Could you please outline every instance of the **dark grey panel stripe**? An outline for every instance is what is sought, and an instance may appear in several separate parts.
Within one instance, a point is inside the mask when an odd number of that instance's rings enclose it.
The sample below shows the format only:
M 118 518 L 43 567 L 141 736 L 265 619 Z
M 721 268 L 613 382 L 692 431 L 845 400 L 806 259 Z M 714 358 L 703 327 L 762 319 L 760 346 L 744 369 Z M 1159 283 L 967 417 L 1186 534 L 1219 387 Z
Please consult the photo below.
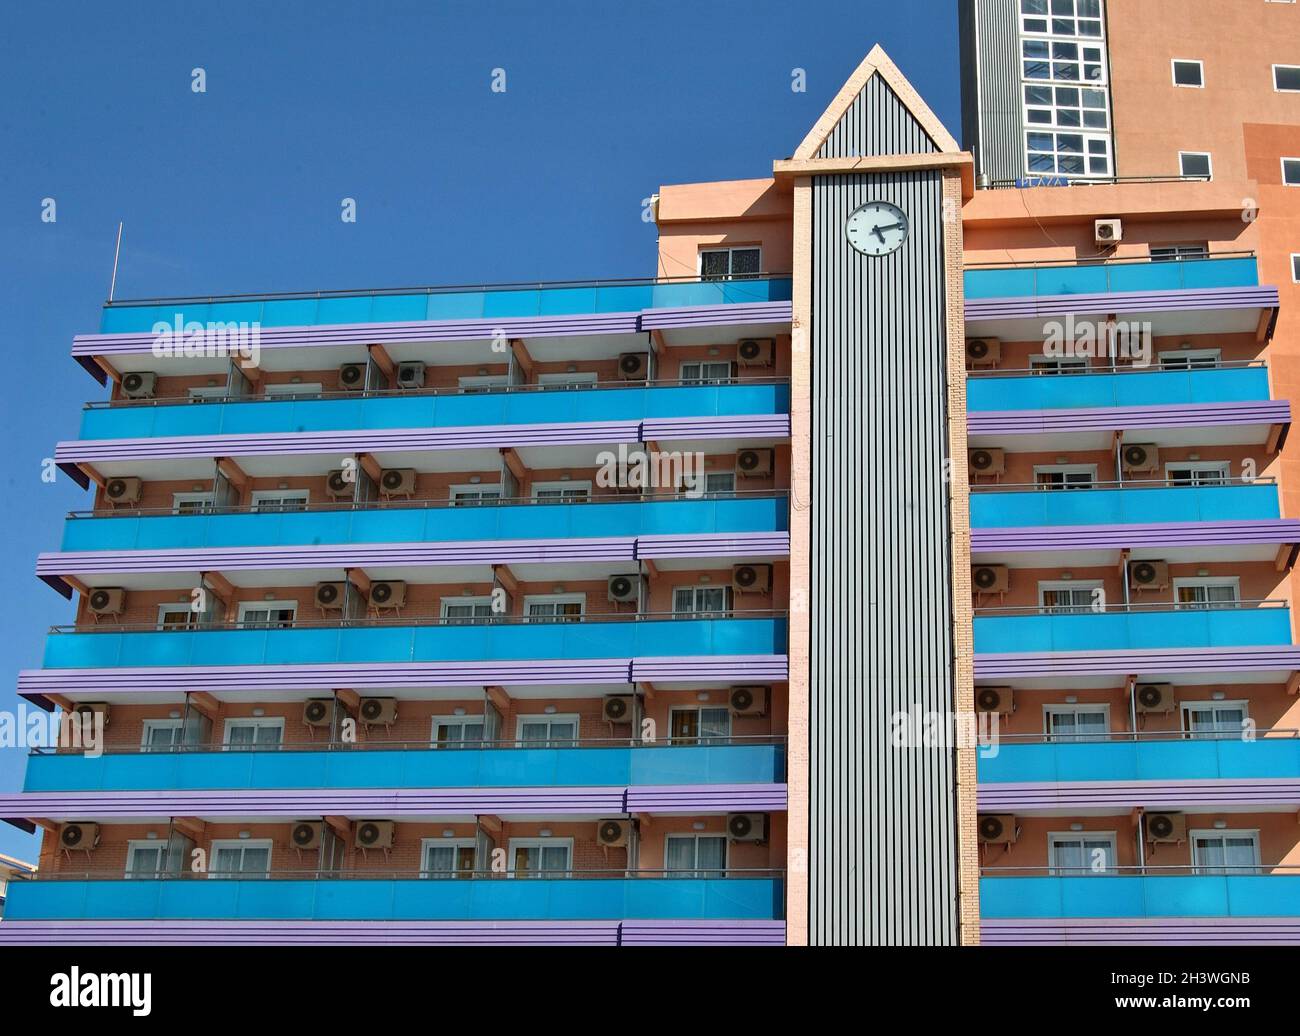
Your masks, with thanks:
M 818 153 L 818 157 L 835 158 L 897 154 L 934 153 L 938 148 L 880 75 L 871 78 L 830 134 Z
M 812 499 L 809 930 L 812 944 L 952 944 L 957 938 L 955 755 L 945 749 L 897 750 L 890 743 L 891 717 L 917 704 L 923 711 L 950 712 L 953 663 L 948 491 L 942 475 L 948 451 L 942 191 L 940 173 L 930 172 L 814 177 L 812 247 Z M 878 198 L 897 204 L 912 216 L 912 238 L 896 253 L 878 260 L 861 257 L 847 245 L 844 219 L 860 204 Z
M 973 6 L 973 16 L 962 20 L 962 32 L 975 32 L 969 53 L 974 59 L 974 68 L 963 84 L 967 92 L 978 82 L 976 97 L 963 97 L 963 104 L 972 106 L 971 114 L 978 121 L 973 138 L 968 125 L 966 146 L 975 152 L 978 173 L 986 173 L 993 179 L 1012 179 L 1024 174 L 1024 129 L 1020 90 L 1018 0 L 964 0 Z

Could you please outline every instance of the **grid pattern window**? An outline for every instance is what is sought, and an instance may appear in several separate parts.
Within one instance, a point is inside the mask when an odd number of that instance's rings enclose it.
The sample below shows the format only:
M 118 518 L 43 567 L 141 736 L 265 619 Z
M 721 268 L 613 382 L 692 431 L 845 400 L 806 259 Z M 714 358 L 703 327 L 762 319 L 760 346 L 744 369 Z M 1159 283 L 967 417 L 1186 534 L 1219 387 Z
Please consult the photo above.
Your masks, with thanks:
M 1021 0 L 1021 85 L 1026 137 L 1026 173 L 1088 178 L 1113 176 L 1107 53 L 1104 33 L 1102 0 Z

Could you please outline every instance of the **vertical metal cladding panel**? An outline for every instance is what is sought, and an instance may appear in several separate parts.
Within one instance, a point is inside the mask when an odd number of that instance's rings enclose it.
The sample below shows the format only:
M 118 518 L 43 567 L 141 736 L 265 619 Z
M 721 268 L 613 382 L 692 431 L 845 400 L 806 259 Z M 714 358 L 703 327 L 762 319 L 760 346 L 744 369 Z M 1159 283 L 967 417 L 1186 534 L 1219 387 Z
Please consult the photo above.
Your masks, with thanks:
M 997 180 L 1013 179 L 1025 173 L 1023 109 L 1021 95 L 1019 17 L 1019 0 L 962 0 L 972 6 L 971 16 L 961 21 L 962 32 L 974 32 L 973 44 L 969 49 L 963 39 L 963 54 L 973 54 L 974 66 L 973 73 L 978 92 L 975 98 L 963 98 L 963 104 L 973 104 L 978 122 L 977 135 L 966 140 L 966 145 L 976 149 L 977 171 Z M 964 88 L 970 89 L 970 79 L 964 79 Z
M 947 446 L 945 293 L 941 176 L 935 171 L 814 177 L 812 245 L 812 499 L 809 930 L 812 944 L 952 945 L 957 939 L 955 755 L 949 748 L 902 750 L 891 747 L 891 717 L 914 708 L 947 716 L 951 710 L 953 653 L 948 491 L 943 477 Z M 898 252 L 881 259 L 862 257 L 849 246 L 844 231 L 845 219 L 858 205 L 879 198 L 901 206 L 912 218 L 912 236 Z
M 873 76 L 832 130 L 818 153 L 818 157 L 835 158 L 937 152 L 937 148 L 925 131 L 880 76 Z

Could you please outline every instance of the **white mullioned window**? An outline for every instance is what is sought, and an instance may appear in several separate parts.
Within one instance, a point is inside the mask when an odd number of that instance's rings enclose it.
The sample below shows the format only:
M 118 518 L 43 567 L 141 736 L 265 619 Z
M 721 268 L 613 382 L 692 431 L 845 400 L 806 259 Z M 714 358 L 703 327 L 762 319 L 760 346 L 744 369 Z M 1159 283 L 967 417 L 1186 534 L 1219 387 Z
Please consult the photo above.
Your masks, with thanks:
M 1260 866 L 1259 833 L 1252 830 L 1194 830 L 1188 833 L 1192 849 L 1193 865 L 1197 874 L 1209 874 L 1256 873 Z
M 1103 875 L 1114 871 L 1116 864 L 1116 835 L 1112 832 L 1063 832 L 1048 834 L 1050 867 L 1053 874 L 1075 876 Z
M 1109 706 L 1103 703 L 1095 704 L 1044 705 L 1044 731 L 1049 740 L 1070 742 L 1095 740 L 1109 731 Z
M 268 878 L 270 870 L 272 843 L 270 839 L 248 840 L 217 840 L 212 842 L 210 878 L 231 879 L 247 879 Z

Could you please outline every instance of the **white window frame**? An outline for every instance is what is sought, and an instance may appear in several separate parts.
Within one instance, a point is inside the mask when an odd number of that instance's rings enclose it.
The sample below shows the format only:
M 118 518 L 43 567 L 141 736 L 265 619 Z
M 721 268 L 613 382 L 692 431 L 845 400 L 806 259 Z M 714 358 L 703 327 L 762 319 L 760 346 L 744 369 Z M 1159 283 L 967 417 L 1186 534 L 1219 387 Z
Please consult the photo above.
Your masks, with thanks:
M 1042 32 L 1035 30 L 1030 30 L 1025 27 L 1027 18 L 1040 18 L 1045 20 L 1050 27 L 1052 16 L 1049 3 L 1047 13 L 1038 14 L 1021 10 L 1021 6 L 1018 2 L 1016 6 L 1018 19 L 1017 26 L 1020 34 L 1034 38 L 1053 35 L 1050 31 Z M 1062 39 L 1100 40 L 1106 37 L 1106 23 L 1105 4 L 1099 4 L 1100 16 L 1096 19 L 1086 16 L 1086 20 L 1099 20 L 1100 36 L 1072 35 L 1057 34 L 1055 38 Z M 1069 16 L 1076 21 L 1076 31 L 1079 17 L 1077 2 L 1074 6 L 1074 13 Z
M 692 385 L 713 385 L 729 383 L 734 380 L 734 366 L 732 361 L 703 359 L 705 360 L 684 360 L 679 363 L 679 382 Z M 720 377 L 710 375 L 706 376 L 704 368 L 713 366 L 726 367 L 726 374 Z M 699 368 L 698 376 L 688 377 L 686 372 L 689 367 Z
M 508 865 L 507 875 L 512 878 L 516 875 L 515 862 L 517 848 L 546 848 L 563 847 L 568 849 L 568 865 L 563 873 L 572 873 L 574 869 L 574 839 L 570 837 L 520 837 L 507 839 Z M 517 872 L 530 875 L 543 876 L 549 872 L 543 871 L 535 872 Z
M 1045 593 L 1054 591 L 1075 590 L 1083 590 L 1089 593 L 1090 602 L 1088 606 L 1088 613 L 1092 613 L 1091 600 L 1091 591 L 1104 587 L 1104 581 L 1097 579 L 1077 579 L 1075 580 L 1042 580 L 1037 583 L 1038 605 L 1039 609 L 1043 610 L 1050 607 L 1059 608 L 1070 607 L 1071 611 L 1052 612 L 1052 614 L 1080 614 L 1072 610 L 1081 606 L 1076 605 L 1064 606 L 1048 606 L 1045 602 Z
M 485 491 L 493 493 L 489 500 L 495 500 L 499 501 L 502 497 L 502 487 L 500 483 L 468 484 L 454 484 L 449 487 L 448 497 L 449 505 L 453 507 L 469 507 L 492 506 L 490 502 L 481 499 L 475 502 L 457 502 L 456 498 L 458 494 L 476 494 L 481 497 Z
M 166 874 L 166 859 L 168 843 L 166 839 L 131 839 L 127 841 L 126 858 L 126 866 L 124 870 L 124 880 L 146 880 L 155 879 L 161 875 Z M 152 849 L 158 851 L 159 855 L 157 869 L 151 873 L 135 873 L 132 868 L 133 856 L 138 849 Z
M 744 279 L 759 276 L 763 270 L 762 246 L 758 244 L 742 244 L 730 246 L 709 246 L 699 248 L 697 254 L 697 276 L 703 279 L 704 254 L 709 253 L 726 253 L 728 257 L 728 272 L 720 277 L 711 277 L 710 280 L 723 280 Z M 758 251 L 758 261 L 757 270 L 753 273 L 735 274 L 733 254 L 738 251 Z
M 1110 705 L 1106 703 L 1050 703 L 1042 705 L 1043 732 L 1046 739 L 1052 742 L 1091 741 L 1091 738 L 1082 738 L 1077 734 L 1065 734 L 1052 730 L 1051 717 L 1058 714 L 1077 714 L 1103 715 L 1105 734 L 1111 734 L 1111 722 Z
M 282 501 L 287 498 L 300 498 L 305 508 L 310 505 L 310 490 L 306 488 L 298 489 L 274 490 L 254 490 L 251 495 L 251 508 L 255 513 L 261 510 L 261 505 L 273 500 Z M 282 513 L 284 508 L 278 508 L 270 513 Z
M 433 872 L 428 869 L 428 856 L 430 848 L 444 848 L 448 847 L 458 850 L 468 848 L 478 851 L 475 838 L 454 837 L 450 838 L 430 837 L 421 839 L 420 860 L 420 877 L 425 878 L 433 878 Z M 451 877 L 455 878 L 465 873 L 455 868 L 450 872 Z M 469 873 L 473 874 L 473 867 Z
M 485 596 L 445 597 L 440 599 L 439 614 L 441 619 L 459 623 L 470 624 L 484 617 L 475 615 L 467 617 L 463 616 L 448 616 L 448 608 L 458 606 L 488 607 L 490 612 L 493 599 L 489 594 Z
M 295 600 L 286 601 L 276 600 L 269 601 L 241 601 L 237 603 L 236 622 L 238 628 L 265 629 L 282 628 L 278 625 L 282 620 L 260 622 L 256 620 L 250 620 L 245 617 L 249 611 L 260 610 L 272 611 L 277 610 L 288 610 L 292 612 L 292 617 L 289 621 L 292 625 L 297 623 L 299 602 Z
M 284 383 L 267 384 L 265 388 L 265 397 L 269 399 L 300 396 L 307 397 L 324 395 L 324 388 L 323 383 L 298 383 L 286 382 Z
M 1300 283 L 1300 253 L 1291 253 L 1291 271 L 1293 283 Z
M 1205 866 L 1197 863 L 1196 854 L 1196 839 L 1201 838 L 1208 839 L 1249 838 L 1253 841 L 1254 857 L 1253 870 L 1258 871 L 1261 867 L 1261 856 L 1260 833 L 1258 829 L 1197 829 L 1188 831 L 1188 848 L 1192 874 L 1201 875 L 1232 874 L 1238 869 L 1226 865 L 1221 868 Z
M 730 841 L 725 832 L 692 832 L 673 831 L 665 833 L 664 842 L 664 859 L 663 870 L 665 874 L 677 874 L 697 876 L 702 873 L 718 872 L 724 875 L 729 871 L 731 848 Z M 683 870 L 670 870 L 669 865 L 670 857 L 669 842 L 674 839 L 691 839 L 697 843 L 694 853 L 696 866 Z M 700 867 L 698 863 L 698 843 L 700 839 L 722 840 L 723 844 L 723 860 L 720 868 Z
M 1172 472 L 1176 470 L 1189 470 L 1196 473 L 1192 485 L 1216 485 L 1220 482 L 1201 482 L 1206 473 L 1216 472 L 1224 485 L 1231 481 L 1230 461 L 1166 461 L 1165 466 L 1165 481 L 1173 485 Z
M 1300 187 L 1300 157 L 1290 156 L 1284 156 L 1280 159 L 1281 177 L 1281 184 L 1285 187 Z M 1287 163 L 1292 163 L 1296 166 L 1297 178 L 1293 183 L 1287 180 Z
M 1196 731 L 1189 722 L 1189 713 L 1200 711 L 1211 711 L 1222 708 L 1241 708 L 1243 721 L 1248 721 L 1250 717 L 1249 703 L 1248 699 L 1217 700 L 1211 699 L 1198 699 L 1179 702 L 1179 715 L 1183 733 L 1196 738 L 1221 738 L 1230 733 L 1229 731 Z M 1241 737 L 1242 727 L 1230 732 L 1237 737 Z
M 1117 831 L 1086 831 L 1049 831 L 1047 835 L 1047 871 L 1051 874 L 1073 877 L 1102 876 L 1115 873 L 1118 866 L 1117 853 Z M 1064 874 L 1065 869 L 1057 865 L 1054 858 L 1055 845 L 1059 841 L 1109 841 L 1109 853 L 1108 858 L 1111 862 L 1105 871 L 1093 871 L 1086 862 L 1082 871 L 1071 871 L 1068 875 Z
M 142 753 L 151 753 L 159 750 L 159 746 L 151 745 L 150 736 L 156 730 L 169 730 L 173 732 L 173 737 L 169 747 L 175 747 L 179 741 L 178 735 L 182 732 L 184 722 L 180 719 L 161 718 L 159 719 L 145 719 L 142 723 L 141 740 L 140 745 Z
M 1280 93 L 1300 93 L 1300 88 L 1292 89 L 1284 89 L 1278 86 L 1278 82 L 1277 73 L 1278 69 L 1286 69 L 1300 71 L 1300 65 L 1296 65 L 1284 63 L 1274 63 L 1272 66 L 1272 79 L 1274 91 Z
M 270 878 L 272 871 L 274 848 L 272 839 L 237 839 L 217 839 L 212 841 L 210 845 L 209 858 L 211 864 L 215 865 L 219 849 L 239 847 L 244 848 L 265 848 L 267 852 L 267 871 L 261 878 Z M 228 874 L 209 869 L 208 877 L 220 877 L 226 880 L 252 880 L 245 878 L 231 878 Z
M 1199 610 L 1205 610 L 1202 604 L 1198 602 L 1178 602 L 1179 589 L 1198 586 L 1211 587 L 1231 586 L 1234 591 L 1234 603 L 1241 604 L 1240 578 L 1236 576 L 1203 576 L 1201 577 L 1177 577 L 1172 580 L 1172 590 L 1174 606 L 1178 609 Z M 1229 602 L 1207 602 L 1203 605 L 1217 604 L 1221 605 Z
M 557 723 L 572 723 L 574 731 L 572 738 L 552 736 L 548 728 L 548 736 L 540 743 L 544 745 L 559 741 L 579 741 L 581 734 L 581 717 L 579 713 L 522 713 L 516 715 L 516 728 L 515 739 L 519 747 L 526 747 L 534 742 L 525 741 L 523 737 L 523 726 L 527 723 L 533 723 L 544 722 L 548 724 Z
M 589 480 L 567 480 L 565 481 L 552 481 L 534 482 L 530 487 L 530 498 L 534 501 L 539 501 L 539 491 L 555 491 L 586 490 L 586 499 L 590 499 L 593 493 L 593 482 Z M 574 502 L 562 500 L 551 501 L 557 503 Z
M 538 373 L 537 384 L 541 386 L 546 386 L 553 389 L 584 388 L 598 384 L 598 374 L 594 371 L 576 371 L 566 372 Z
M 1065 464 L 1035 465 L 1033 471 L 1035 486 L 1046 485 L 1038 481 L 1040 475 L 1072 475 L 1083 474 L 1089 476 L 1090 484 L 1089 488 L 1095 487 L 1098 481 L 1098 464 Z M 1061 490 L 1065 492 L 1066 483 L 1061 485 Z
M 213 509 L 213 493 L 210 491 L 173 492 L 172 497 L 172 510 L 179 513 L 182 504 L 201 504 L 208 510 Z M 203 513 L 204 509 L 192 510 L 183 513 Z
M 560 594 L 545 594 L 525 595 L 523 599 L 523 616 L 525 621 L 554 622 L 571 622 L 576 618 L 572 616 L 530 616 L 530 608 L 532 604 L 550 603 L 561 604 L 578 603 L 581 607 L 577 616 L 578 620 L 585 619 L 587 613 L 586 609 L 587 597 L 586 593 L 564 593 Z
M 201 620 L 201 614 L 193 610 L 192 605 L 188 602 L 166 602 L 157 605 L 157 618 L 156 625 L 161 628 L 182 629 L 192 628 Z M 187 613 L 187 622 L 182 626 L 166 627 L 166 616 L 182 612 Z
M 458 378 L 458 388 L 462 390 L 468 389 L 477 390 L 489 390 L 493 388 L 509 387 L 508 374 L 503 374 L 464 376 Z M 468 394 L 482 394 L 477 391 Z
M 1196 365 L 1190 361 L 1198 359 L 1212 359 L 1214 368 L 1222 364 L 1222 350 L 1218 348 L 1203 348 L 1205 349 L 1169 350 L 1157 353 L 1157 361 L 1163 370 L 1174 372 L 1184 370 L 1210 369 L 1212 368 Z M 1188 361 L 1185 365 L 1165 368 L 1164 363 L 1168 360 L 1184 360 Z
M 703 617 L 729 617 L 735 613 L 735 595 L 732 586 L 720 583 L 696 584 L 675 585 L 671 591 L 672 615 L 696 618 Z M 723 594 L 723 606 L 721 610 L 698 608 L 698 595 L 700 591 L 721 590 Z M 691 591 L 696 604 L 692 609 L 685 611 L 678 611 L 676 606 L 678 592 Z
M 1213 164 L 1212 153 L 1208 152 L 1190 151 L 1179 151 L 1179 158 L 1180 176 L 1189 177 L 1198 177 L 1202 175 L 1198 173 L 1189 173 L 1184 171 L 1183 162 L 1185 158 L 1194 157 L 1205 157 L 1208 168 L 1208 172 L 1206 175 L 1209 180 L 1213 180 Z
M 471 715 L 435 715 L 431 717 L 430 736 L 430 742 L 433 747 L 451 749 L 465 744 L 463 728 L 468 725 L 480 725 L 483 729 L 482 736 L 477 740 L 482 742 L 487 732 L 487 717 L 480 713 Z M 456 726 L 461 727 L 461 741 L 440 742 L 437 738 L 438 727 L 447 727 Z
M 706 496 L 723 493 L 736 493 L 736 476 L 734 471 L 719 471 L 703 472 L 704 485 L 703 494 Z M 727 489 L 710 489 L 708 484 L 710 479 L 718 479 L 727 478 L 731 479 L 731 486 Z M 676 488 L 677 494 L 685 494 L 692 491 L 686 484 L 684 473 L 679 473 Z
M 1044 354 L 1032 354 L 1028 357 L 1029 367 L 1032 373 L 1039 374 L 1052 374 L 1061 375 L 1073 373 L 1087 372 L 1091 366 L 1088 357 L 1050 357 Z
M 1191 89 L 1205 89 L 1205 72 L 1203 59 L 1171 58 L 1171 81 L 1176 88 Z M 1184 83 L 1179 83 L 1177 79 L 1177 69 L 1180 64 L 1193 65 L 1197 67 L 1200 81 L 1194 84 Z
M 222 744 L 227 748 L 232 745 L 231 738 L 232 726 L 274 729 L 278 729 L 280 733 L 280 741 L 273 745 L 258 745 L 255 740 L 253 744 L 247 747 L 239 746 L 240 750 L 249 751 L 263 750 L 267 751 L 277 750 L 284 745 L 285 717 L 230 717 L 223 720 Z
M 718 738 L 727 739 L 732 738 L 734 718 L 726 704 L 712 704 L 697 703 L 670 706 L 668 731 L 670 743 L 695 744 L 707 744 L 716 743 Z M 724 712 L 727 716 L 725 733 L 721 735 L 709 735 L 697 734 L 694 738 L 686 737 L 678 738 L 674 733 L 674 716 L 679 713 L 698 713 L 705 710 Z M 700 724 L 697 718 L 697 729 Z

